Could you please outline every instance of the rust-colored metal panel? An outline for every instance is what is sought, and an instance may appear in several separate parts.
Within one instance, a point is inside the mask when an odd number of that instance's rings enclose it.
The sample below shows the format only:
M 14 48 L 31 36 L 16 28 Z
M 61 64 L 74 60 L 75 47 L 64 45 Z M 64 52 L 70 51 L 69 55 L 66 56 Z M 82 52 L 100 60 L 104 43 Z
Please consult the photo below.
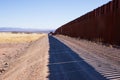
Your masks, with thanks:
M 114 0 L 110 2 L 109 3 L 98 8 L 78 18 L 62 26 L 55 31 L 55 34 L 60 34 L 67 35 L 73 37 L 78 37 L 90 40 L 94 40 L 101 41 L 107 43 L 120 45 L 120 21 L 119 23 L 120 19 L 120 1 L 118 0 Z
M 118 0 L 118 7 L 120 10 L 120 0 Z

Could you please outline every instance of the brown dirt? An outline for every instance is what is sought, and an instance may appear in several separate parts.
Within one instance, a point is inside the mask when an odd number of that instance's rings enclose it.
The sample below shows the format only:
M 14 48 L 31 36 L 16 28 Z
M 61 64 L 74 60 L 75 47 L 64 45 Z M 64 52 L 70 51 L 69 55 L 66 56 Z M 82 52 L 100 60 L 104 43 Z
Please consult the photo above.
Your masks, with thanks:
M 48 38 L 46 34 L 20 34 L 14 34 L 14 36 L 11 33 L 12 36 L 10 40 L 10 36 L 9 36 L 9 40 L 8 37 L 2 39 L 6 39 L 7 41 L 1 40 L 2 41 L 4 41 L 0 43 L 0 80 L 46 80 L 48 75 L 47 62 L 48 64 L 48 47 L 49 49 L 48 42 Z M 9 33 L 7 33 L 8 36 Z M 31 37 L 30 35 L 31 35 L 33 36 Z M 13 36 L 14 37 L 14 41 L 13 38 Z M 15 37 L 17 36 L 18 38 Z M 25 37 L 20 37 L 23 36 Z

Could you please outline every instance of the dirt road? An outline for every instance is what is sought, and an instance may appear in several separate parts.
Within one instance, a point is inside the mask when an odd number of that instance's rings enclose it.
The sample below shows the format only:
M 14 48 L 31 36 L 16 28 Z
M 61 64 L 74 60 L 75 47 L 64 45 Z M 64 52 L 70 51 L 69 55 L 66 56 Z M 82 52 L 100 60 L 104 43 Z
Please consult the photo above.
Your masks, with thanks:
M 49 76 L 49 80 L 108 80 L 106 79 L 92 67 L 85 61 L 75 52 L 68 47 L 64 44 L 58 40 L 51 36 L 49 36 L 49 41 L 50 45 L 49 56 L 50 54 L 49 59 L 49 70 L 50 74 Z
M 120 80 L 120 62 L 119 64 L 120 60 L 120 49 L 117 49 L 110 46 L 109 47 L 99 44 L 97 44 L 97 43 L 84 40 L 80 40 L 72 38 L 65 36 L 59 35 L 55 37 L 58 39 L 68 46 L 73 50 L 86 62 L 90 65 L 97 71 L 102 75 L 106 77 L 107 79 L 112 80 Z
M 69 37 L 61 36 L 48 36 L 47 34 L 35 41 L 31 42 L 30 43 L 21 55 L 13 60 L 11 59 L 10 63 L 8 67 L 0 76 L 0 80 L 120 80 L 120 70 L 118 66 L 119 66 L 119 58 L 118 60 L 119 54 L 116 58 L 114 58 L 119 53 L 119 49 L 114 50 L 113 48 L 110 48 L 108 52 L 110 52 L 111 49 L 118 53 L 115 54 L 111 54 L 110 57 L 106 55 L 107 54 L 107 50 L 105 55 L 104 53 L 99 54 L 99 52 L 105 52 L 105 50 L 101 49 L 99 45 L 95 46 L 97 45 L 93 43 L 89 43 L 88 41 L 82 41 L 74 39 Z M 114 57 L 113 58 L 113 60 L 109 60 L 112 58 L 111 55 L 115 56 Z M 106 47 L 103 48 L 106 49 Z

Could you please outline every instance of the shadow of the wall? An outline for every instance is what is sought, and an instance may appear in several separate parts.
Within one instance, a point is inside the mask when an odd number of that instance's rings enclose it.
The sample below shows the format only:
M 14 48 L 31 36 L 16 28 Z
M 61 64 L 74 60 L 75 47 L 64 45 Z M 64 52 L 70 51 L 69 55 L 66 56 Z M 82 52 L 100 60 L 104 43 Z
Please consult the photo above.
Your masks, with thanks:
M 108 80 L 104 77 L 99 73 L 92 67 L 86 62 L 76 53 L 73 51 L 68 47 L 64 44 L 55 38 L 51 36 L 49 36 L 49 43 L 50 47 L 49 52 L 49 64 L 48 66 L 49 70 L 49 74 L 48 79 L 51 80 Z

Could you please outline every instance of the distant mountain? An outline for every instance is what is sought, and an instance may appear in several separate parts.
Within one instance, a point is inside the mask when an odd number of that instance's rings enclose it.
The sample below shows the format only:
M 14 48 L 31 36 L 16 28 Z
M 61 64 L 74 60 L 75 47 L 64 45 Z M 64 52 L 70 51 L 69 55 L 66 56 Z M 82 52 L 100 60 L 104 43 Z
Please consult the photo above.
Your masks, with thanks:
M 21 28 L 13 28 L 5 27 L 1 27 L 0 30 L 0 32 L 29 32 L 42 33 L 48 33 L 52 31 L 54 30 L 46 30 L 34 29 Z

